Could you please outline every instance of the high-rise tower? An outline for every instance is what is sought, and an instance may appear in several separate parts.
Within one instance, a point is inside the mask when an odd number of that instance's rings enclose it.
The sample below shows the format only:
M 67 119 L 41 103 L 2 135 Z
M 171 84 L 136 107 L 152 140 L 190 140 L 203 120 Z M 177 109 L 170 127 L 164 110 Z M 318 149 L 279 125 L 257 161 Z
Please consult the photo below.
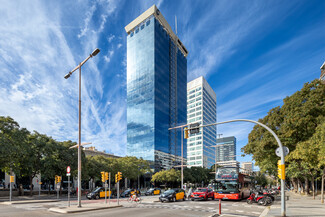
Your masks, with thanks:
M 205 79 L 202 76 L 198 78 L 191 81 L 187 84 L 187 121 L 189 124 L 198 122 L 202 125 L 210 124 L 216 122 L 216 94 Z M 194 135 L 190 135 L 187 146 L 187 164 L 190 166 L 197 166 L 209 168 L 215 163 L 215 150 L 214 146 L 216 145 L 216 126 L 200 128 L 200 132 Z
M 180 161 L 181 151 L 181 137 L 180 132 L 175 130 L 170 131 L 167 129 L 175 126 L 186 123 L 186 96 L 187 74 L 187 56 L 188 52 L 177 36 L 172 30 L 170 26 L 155 5 L 154 5 L 138 17 L 125 27 L 127 35 L 127 155 L 139 157 L 154 162 L 155 170 L 168 169 L 175 165 Z M 183 156 L 186 158 L 186 151 Z

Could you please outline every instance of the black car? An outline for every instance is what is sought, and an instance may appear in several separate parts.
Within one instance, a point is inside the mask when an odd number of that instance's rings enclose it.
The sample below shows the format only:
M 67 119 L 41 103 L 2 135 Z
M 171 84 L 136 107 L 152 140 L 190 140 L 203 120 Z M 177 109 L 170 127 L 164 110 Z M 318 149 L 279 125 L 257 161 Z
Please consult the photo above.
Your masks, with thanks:
M 87 199 L 91 200 L 92 199 L 96 199 L 105 198 L 105 188 L 103 187 L 99 187 L 97 188 L 93 191 L 89 193 L 86 195 Z M 107 188 L 107 192 L 106 194 L 108 198 L 110 194 L 109 193 L 108 189 Z M 111 191 L 112 193 L 112 190 Z M 112 197 L 112 194 L 111 195 Z
M 127 190 L 126 190 L 120 194 L 120 197 L 129 197 L 134 194 L 135 194 L 135 191 L 137 191 L 137 195 L 140 196 L 141 196 L 141 192 L 139 190 L 135 189 L 129 189 Z
M 146 192 L 145 193 L 146 196 L 153 195 L 160 195 L 161 193 L 161 189 L 159 188 L 152 188 L 150 189 Z
M 185 191 L 182 189 L 176 188 L 178 189 L 174 189 L 168 190 L 161 194 L 161 196 L 159 198 L 161 202 L 167 201 L 171 201 L 176 202 L 178 200 L 184 200 L 184 202 L 186 198 L 185 194 Z

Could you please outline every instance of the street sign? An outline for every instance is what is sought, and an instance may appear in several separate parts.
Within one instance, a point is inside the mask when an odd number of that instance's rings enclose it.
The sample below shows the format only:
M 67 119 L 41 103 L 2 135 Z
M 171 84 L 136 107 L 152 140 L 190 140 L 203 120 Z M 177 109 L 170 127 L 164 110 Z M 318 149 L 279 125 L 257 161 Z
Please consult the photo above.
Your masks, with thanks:
M 13 183 L 14 181 L 14 176 L 10 176 L 10 182 Z
M 70 176 L 71 176 L 71 173 L 68 173 L 65 175 Z
M 70 173 L 71 169 L 69 165 L 67 168 L 67 173 Z
M 288 155 L 289 153 L 289 149 L 285 146 L 283 146 L 284 156 Z M 278 157 L 282 157 L 280 155 L 280 147 L 278 147 L 275 152 Z

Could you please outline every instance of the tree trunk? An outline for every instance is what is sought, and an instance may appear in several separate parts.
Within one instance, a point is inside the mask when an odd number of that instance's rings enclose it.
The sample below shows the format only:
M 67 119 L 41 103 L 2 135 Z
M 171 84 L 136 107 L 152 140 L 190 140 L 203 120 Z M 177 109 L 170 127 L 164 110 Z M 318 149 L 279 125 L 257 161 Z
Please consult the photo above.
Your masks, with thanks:
M 314 183 L 315 179 L 314 181 L 314 176 L 312 176 L 312 181 L 311 179 L 312 185 L 313 195 L 313 199 L 315 199 L 315 181 Z
M 34 195 L 33 194 L 33 176 L 30 176 L 30 196 Z
M 293 181 L 294 188 L 294 192 L 297 193 L 298 191 L 298 182 L 297 178 L 294 178 Z
M 305 177 L 305 195 L 309 195 L 309 181 L 307 177 Z

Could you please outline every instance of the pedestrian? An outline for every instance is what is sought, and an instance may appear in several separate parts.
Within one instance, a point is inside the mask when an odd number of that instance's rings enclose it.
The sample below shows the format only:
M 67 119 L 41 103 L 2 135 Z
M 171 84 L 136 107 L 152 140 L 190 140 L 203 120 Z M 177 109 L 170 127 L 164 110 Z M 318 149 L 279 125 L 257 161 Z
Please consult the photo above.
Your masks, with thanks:
M 192 193 L 192 188 L 191 186 L 187 194 L 187 199 L 190 199 L 190 197 Z

